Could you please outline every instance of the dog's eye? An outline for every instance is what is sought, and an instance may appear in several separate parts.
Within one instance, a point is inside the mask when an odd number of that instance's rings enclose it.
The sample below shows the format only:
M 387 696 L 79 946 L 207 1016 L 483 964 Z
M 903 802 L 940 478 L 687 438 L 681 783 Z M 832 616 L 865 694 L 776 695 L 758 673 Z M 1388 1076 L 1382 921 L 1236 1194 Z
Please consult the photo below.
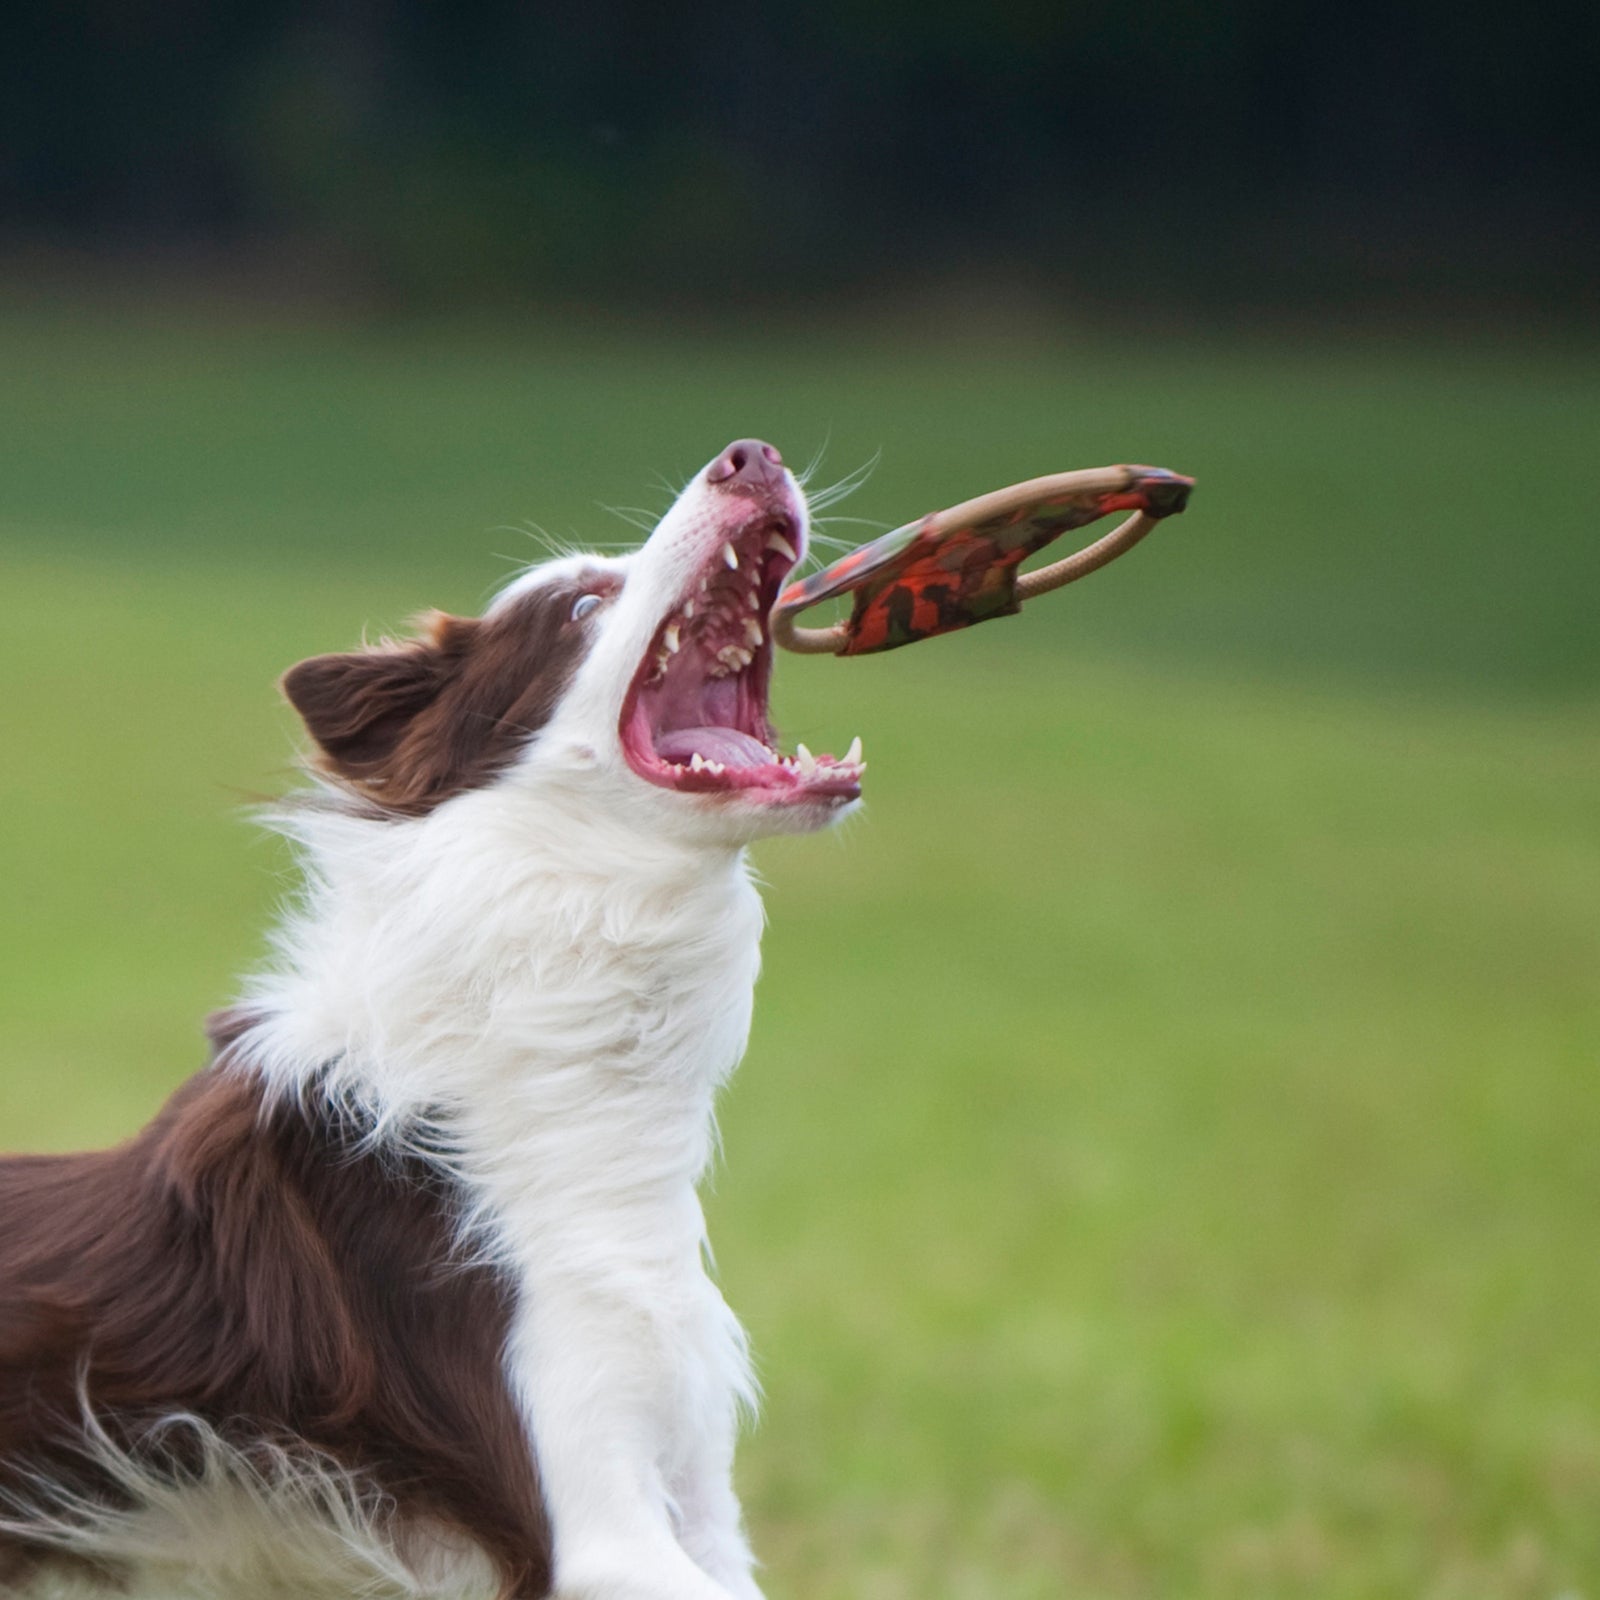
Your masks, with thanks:
M 571 619 L 575 621 L 580 620 L 595 611 L 603 602 L 603 596 L 593 593 L 587 593 L 578 597 L 574 602 L 570 612 Z

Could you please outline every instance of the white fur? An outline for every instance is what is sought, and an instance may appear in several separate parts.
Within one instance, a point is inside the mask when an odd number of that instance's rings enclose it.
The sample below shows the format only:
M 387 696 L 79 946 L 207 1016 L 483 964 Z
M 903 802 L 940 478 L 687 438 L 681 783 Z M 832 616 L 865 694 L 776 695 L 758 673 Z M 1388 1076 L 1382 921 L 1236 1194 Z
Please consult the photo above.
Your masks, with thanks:
M 260 1018 L 240 1052 L 287 1095 L 326 1091 L 360 1098 L 396 1138 L 420 1122 L 442 1141 L 470 1204 L 465 1236 L 519 1286 L 506 1378 L 526 1417 L 554 1534 L 557 1595 L 566 1600 L 757 1600 L 730 1470 L 740 1413 L 756 1403 L 744 1334 L 707 1273 L 708 1246 L 696 1187 L 714 1151 L 713 1100 L 746 1046 L 763 914 L 742 851 L 761 832 L 822 826 L 842 809 L 818 802 L 788 808 L 663 791 L 636 777 L 623 760 L 616 732 L 624 693 L 653 633 L 747 505 L 695 480 L 642 551 L 625 559 L 571 558 L 520 579 L 509 594 L 587 565 L 625 577 L 624 589 L 594 617 L 594 644 L 556 715 L 509 772 L 415 820 L 376 821 L 336 807 L 302 809 L 283 821 L 304 851 L 309 892 L 279 937 L 280 964 L 248 997 Z
M 150 1425 L 131 1449 L 113 1441 L 84 1404 L 84 1460 L 101 1470 L 128 1501 L 123 1508 L 42 1479 L 0 1511 L 0 1531 L 14 1531 L 29 1541 L 132 1576 L 117 1592 L 136 1600 L 200 1600 L 295 1596 L 300 1600 L 432 1600 L 491 1596 L 496 1587 L 486 1559 L 440 1528 L 398 1528 L 391 1501 L 369 1483 L 317 1452 L 258 1441 L 247 1448 L 228 1442 L 200 1417 L 176 1412 Z M 24 1590 L 30 1600 L 81 1600 L 105 1592 L 92 1567 L 44 1568 Z M 173 1444 L 181 1444 L 192 1468 L 176 1480 L 162 1463 Z

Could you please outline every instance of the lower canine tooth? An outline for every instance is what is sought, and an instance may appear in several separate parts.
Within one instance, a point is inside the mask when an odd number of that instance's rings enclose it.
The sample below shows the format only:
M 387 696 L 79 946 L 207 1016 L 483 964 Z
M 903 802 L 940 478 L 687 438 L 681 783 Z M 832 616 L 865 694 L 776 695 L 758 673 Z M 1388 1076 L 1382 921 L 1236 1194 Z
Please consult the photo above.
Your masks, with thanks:
M 858 735 L 853 740 L 843 759 L 846 764 L 861 764 L 863 751 L 862 741 Z
M 678 624 L 671 624 L 666 630 L 664 636 L 664 642 L 668 652 L 677 653 L 680 643 Z
M 766 547 L 783 555 L 792 562 L 797 559 L 797 552 L 787 539 L 778 533 L 774 532 L 767 539 Z
M 696 772 L 702 769 L 706 764 L 703 757 L 697 752 L 691 755 L 689 769 Z
M 727 567 L 732 570 L 737 570 L 739 563 L 738 554 L 730 542 L 725 542 L 722 548 L 722 556 Z
M 744 629 L 746 637 L 752 646 L 759 646 L 762 642 L 764 636 L 760 624 L 753 618 L 747 618 L 744 624 Z

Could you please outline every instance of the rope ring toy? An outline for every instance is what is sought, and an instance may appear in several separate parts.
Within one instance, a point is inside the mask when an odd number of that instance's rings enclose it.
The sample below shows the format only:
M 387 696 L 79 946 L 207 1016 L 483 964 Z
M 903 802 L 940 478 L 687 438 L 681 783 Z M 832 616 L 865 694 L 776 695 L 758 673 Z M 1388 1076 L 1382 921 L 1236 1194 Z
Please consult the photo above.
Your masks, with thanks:
M 1020 611 L 1023 603 L 1097 571 L 1144 539 L 1162 519 L 1183 512 L 1195 480 L 1157 467 L 1119 465 L 1047 475 L 1008 486 L 906 524 L 856 549 L 815 574 L 790 584 L 781 594 L 771 616 L 771 635 L 778 645 L 793 652 L 847 656 L 881 652 Z M 1024 575 L 1018 571 L 1024 559 L 1064 534 L 1121 509 L 1134 513 L 1105 536 L 1050 565 Z M 848 593 L 854 596 L 851 617 L 826 629 L 799 626 L 797 616 L 820 602 Z

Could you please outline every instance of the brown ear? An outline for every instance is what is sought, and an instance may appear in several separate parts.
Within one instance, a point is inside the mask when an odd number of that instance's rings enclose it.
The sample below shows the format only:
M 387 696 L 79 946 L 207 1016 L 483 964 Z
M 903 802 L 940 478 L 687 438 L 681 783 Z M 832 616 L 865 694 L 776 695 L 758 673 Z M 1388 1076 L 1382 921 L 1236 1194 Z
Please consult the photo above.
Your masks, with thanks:
M 472 620 L 438 615 L 431 618 L 427 637 L 402 645 L 313 657 L 292 667 L 281 679 L 282 691 L 301 717 L 334 772 L 354 780 L 370 778 L 389 761 L 418 716 L 433 703 L 458 672 L 468 636 L 476 625 Z

